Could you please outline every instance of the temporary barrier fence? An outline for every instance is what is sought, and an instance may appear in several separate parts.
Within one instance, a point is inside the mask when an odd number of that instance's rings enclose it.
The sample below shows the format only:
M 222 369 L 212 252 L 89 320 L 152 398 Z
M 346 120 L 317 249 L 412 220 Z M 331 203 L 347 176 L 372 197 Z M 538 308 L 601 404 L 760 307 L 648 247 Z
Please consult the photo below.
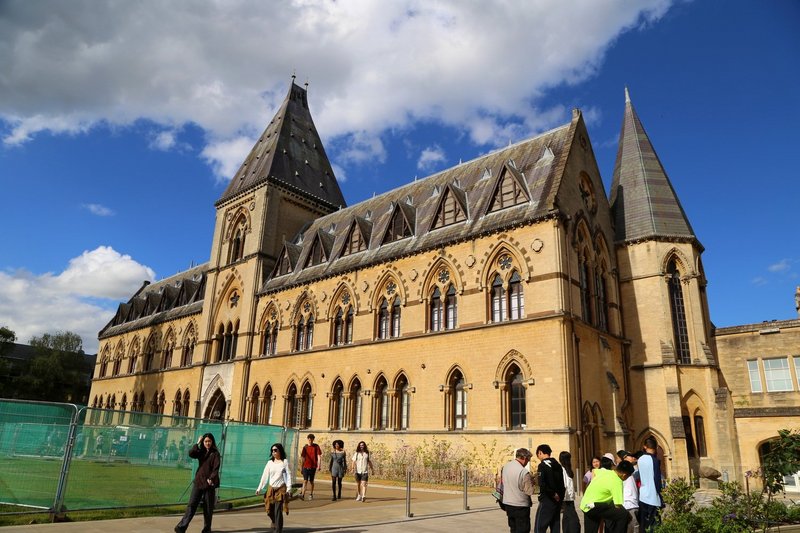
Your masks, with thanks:
M 53 511 L 155 506 L 185 503 L 188 499 L 197 462 L 187 456 L 188 449 L 205 433 L 214 434 L 222 459 L 218 498 L 225 501 L 252 495 L 259 481 L 262 468 L 269 455 L 270 446 L 277 441 L 283 444 L 294 468 L 297 464 L 298 431 L 277 426 L 208 420 L 126 411 L 103 410 L 64 404 L 0 399 L 0 507 L 2 514 L 44 509 Z

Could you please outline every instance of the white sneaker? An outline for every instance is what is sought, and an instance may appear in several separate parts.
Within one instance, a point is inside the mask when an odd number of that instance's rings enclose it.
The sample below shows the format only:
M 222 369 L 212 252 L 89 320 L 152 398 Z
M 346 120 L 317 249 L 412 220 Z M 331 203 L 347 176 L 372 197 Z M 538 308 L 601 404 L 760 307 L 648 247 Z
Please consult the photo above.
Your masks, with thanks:
M 357 501 L 361 501 L 362 499 L 361 495 L 357 495 L 355 499 Z
M 313 494 L 310 494 L 308 497 L 308 501 L 312 501 L 313 499 Z

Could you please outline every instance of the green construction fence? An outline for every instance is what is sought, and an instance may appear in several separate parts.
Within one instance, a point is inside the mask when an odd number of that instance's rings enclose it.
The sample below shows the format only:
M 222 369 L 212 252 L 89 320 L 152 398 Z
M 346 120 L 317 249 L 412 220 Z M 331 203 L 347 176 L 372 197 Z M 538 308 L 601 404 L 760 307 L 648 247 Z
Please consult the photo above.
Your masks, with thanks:
M 147 413 L 93 409 L 76 405 L 0 399 L 0 514 L 47 510 L 54 511 L 156 506 L 187 503 L 197 462 L 187 456 L 188 449 L 206 432 L 214 434 L 222 459 L 218 497 L 221 502 L 253 495 L 272 444 L 282 442 L 294 469 L 297 465 L 298 430 L 275 426 L 189 418 Z

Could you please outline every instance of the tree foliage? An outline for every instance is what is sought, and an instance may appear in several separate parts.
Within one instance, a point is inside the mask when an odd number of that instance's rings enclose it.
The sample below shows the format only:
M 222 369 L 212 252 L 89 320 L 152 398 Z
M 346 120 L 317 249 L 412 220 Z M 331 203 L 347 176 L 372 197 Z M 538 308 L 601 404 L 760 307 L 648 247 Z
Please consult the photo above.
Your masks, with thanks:
M 11 350 L 16 338 L 15 332 L 3 325 L 0 329 L 0 397 L 5 397 L 9 395 L 9 382 L 10 378 L 9 374 L 11 365 L 4 358 Z
M 0 357 L 6 355 L 11 349 L 12 345 L 16 340 L 16 335 L 14 331 L 3 325 L 0 329 Z
M 81 336 L 68 331 L 60 331 L 53 334 L 46 333 L 40 337 L 33 337 L 29 343 L 36 349 L 36 357 L 31 361 L 29 369 L 21 379 L 20 398 L 35 400 L 82 403 L 88 394 L 89 384 L 87 378 L 91 373 L 90 365 L 83 353 Z
M 769 442 L 769 449 L 764 455 L 762 469 L 764 480 L 764 490 L 770 494 L 775 494 L 784 491 L 784 476 L 789 476 L 800 471 L 800 430 L 780 429 L 778 433 L 778 438 Z
M 42 354 L 49 354 L 53 352 L 70 352 L 83 354 L 82 339 L 78 334 L 67 331 L 59 331 L 54 334 L 46 333 L 39 337 L 32 337 L 28 343 L 35 348 Z

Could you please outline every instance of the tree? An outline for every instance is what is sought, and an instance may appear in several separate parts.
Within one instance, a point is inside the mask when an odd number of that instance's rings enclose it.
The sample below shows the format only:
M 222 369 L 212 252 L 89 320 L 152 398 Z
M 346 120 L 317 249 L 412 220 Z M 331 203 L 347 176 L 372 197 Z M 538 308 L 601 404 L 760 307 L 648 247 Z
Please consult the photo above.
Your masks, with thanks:
M 800 430 L 780 429 L 778 433 L 778 438 L 769 442 L 769 449 L 764 455 L 762 468 L 764 479 L 764 488 L 770 495 L 784 491 L 784 476 L 788 476 L 800 471 Z
M 83 354 L 82 339 L 78 334 L 67 331 L 59 331 L 54 334 L 45 333 L 40 337 L 32 337 L 29 342 L 30 345 L 44 352 L 70 352 Z
M 9 395 L 10 386 L 9 385 L 11 365 L 4 357 L 10 352 L 16 339 L 16 335 L 14 331 L 4 326 L 0 327 L 0 397 L 5 397 Z
M 0 357 L 5 356 L 11 349 L 13 344 L 16 340 L 16 335 L 14 331 L 3 325 L 0 329 Z
M 67 331 L 60 331 L 53 334 L 46 333 L 40 337 L 33 337 L 28 343 L 36 349 L 37 354 L 30 364 L 29 370 L 22 378 L 22 398 L 29 399 L 63 402 L 74 402 L 81 403 L 88 396 L 89 388 L 88 378 L 92 370 L 83 352 L 81 336 Z

